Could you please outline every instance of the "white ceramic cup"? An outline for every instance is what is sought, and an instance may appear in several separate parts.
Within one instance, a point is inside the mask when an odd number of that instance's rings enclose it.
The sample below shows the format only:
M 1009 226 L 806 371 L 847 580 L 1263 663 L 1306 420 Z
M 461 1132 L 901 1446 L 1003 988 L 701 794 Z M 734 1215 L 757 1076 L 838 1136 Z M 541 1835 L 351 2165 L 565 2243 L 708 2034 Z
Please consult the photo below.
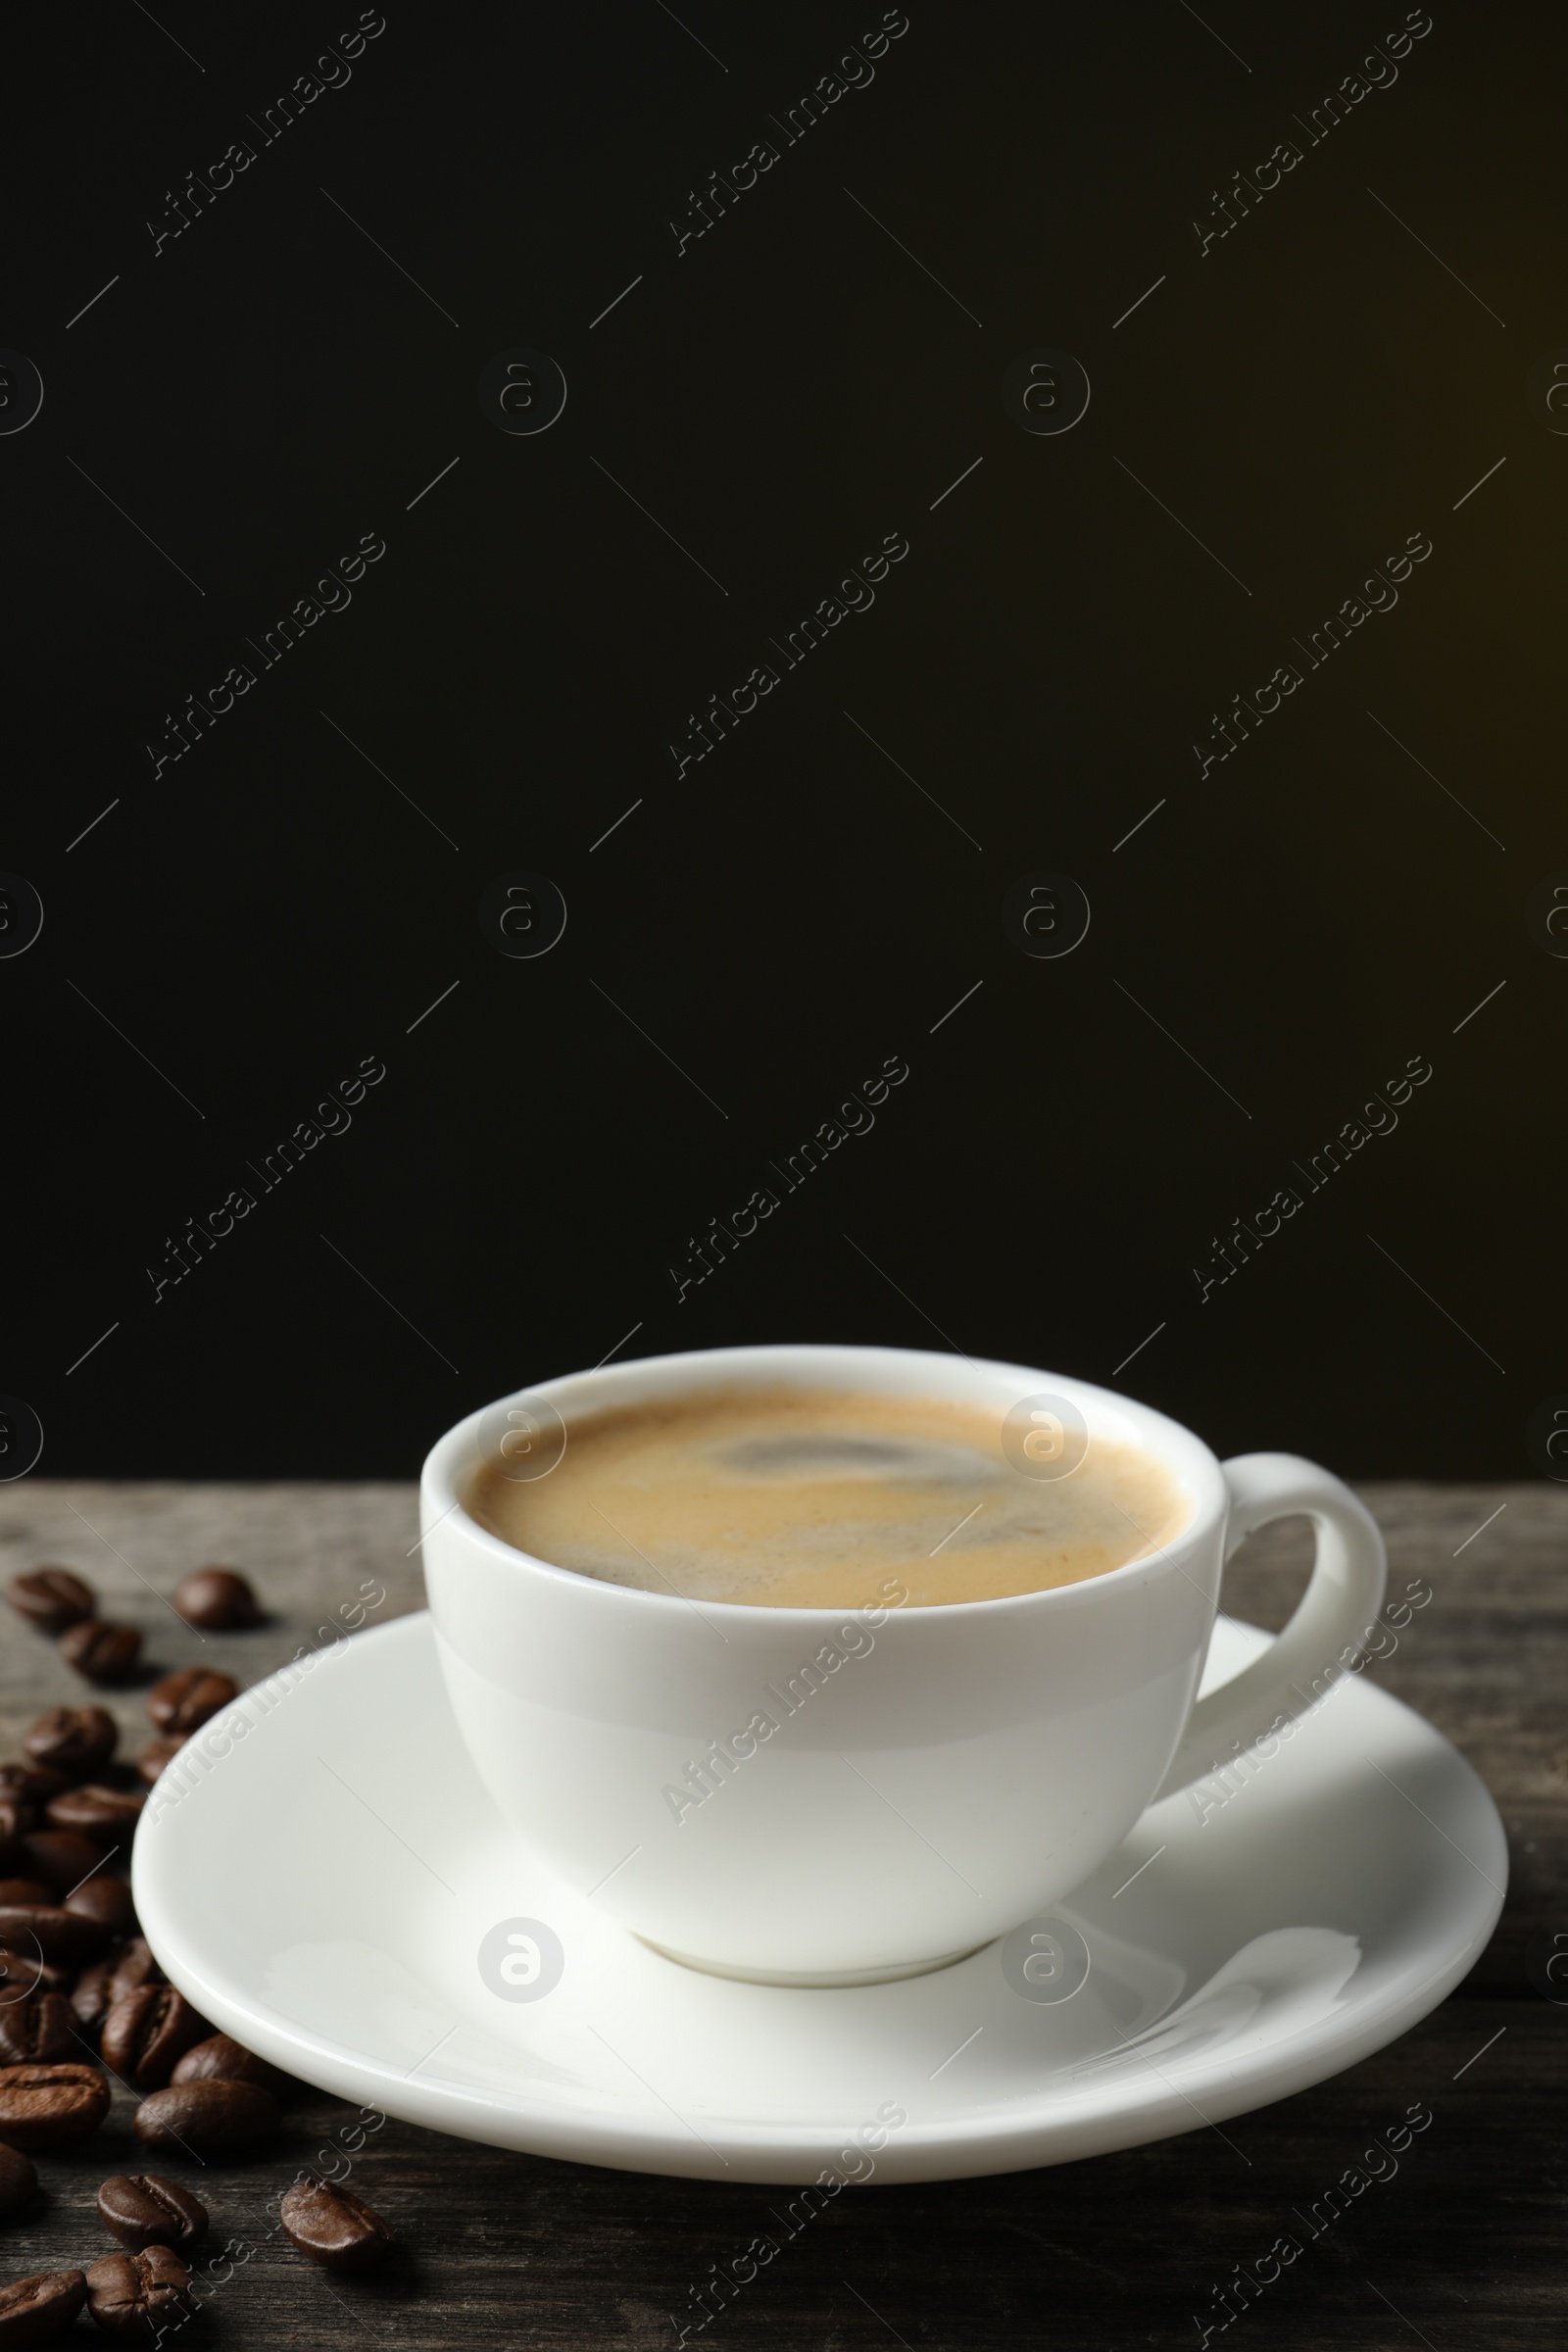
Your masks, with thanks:
M 441 1664 L 457 1720 L 481 1778 L 531 1852 L 621 1924 L 671 1956 L 716 1973 L 785 1984 L 869 1983 L 942 1966 L 1042 1912 L 1095 1871 L 1152 1800 L 1203 1776 L 1305 1710 L 1328 1666 L 1369 1630 L 1383 1595 L 1387 1560 L 1377 1524 L 1348 1488 L 1323 1468 L 1289 1454 L 1251 1454 L 1222 1464 L 1194 1434 L 1151 1408 L 1064 1376 L 948 1354 L 869 1348 L 773 1346 L 657 1357 L 558 1379 L 468 1416 L 431 1449 L 421 1477 L 423 1558 Z M 835 1611 L 712 1603 L 610 1584 L 537 1560 L 485 1531 L 464 1505 L 511 1412 L 565 1422 L 692 1390 L 781 1384 L 994 1405 L 1000 1417 L 1024 1398 L 1062 1398 L 1095 1440 L 1133 1445 L 1158 1459 L 1188 1500 L 1186 1527 L 1158 1552 L 1074 1584 L 1010 1597 L 900 1609 L 876 1592 Z M 1316 1524 L 1316 1564 L 1301 1603 L 1267 1654 L 1195 1705 L 1227 1556 L 1257 1526 L 1298 1512 Z

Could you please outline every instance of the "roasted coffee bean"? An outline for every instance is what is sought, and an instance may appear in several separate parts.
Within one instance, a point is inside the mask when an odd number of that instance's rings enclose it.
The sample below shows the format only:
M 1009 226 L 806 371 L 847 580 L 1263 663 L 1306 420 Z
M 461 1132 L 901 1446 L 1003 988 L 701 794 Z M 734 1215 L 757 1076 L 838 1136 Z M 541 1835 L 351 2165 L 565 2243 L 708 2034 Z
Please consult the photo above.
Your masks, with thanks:
M 26 2152 L 48 2149 L 84 2136 L 102 2123 L 111 2103 L 108 2077 L 95 2065 L 83 2063 L 23 2064 L 0 2067 L 0 2141 Z
M 190 2290 L 191 2276 L 187 2265 L 164 2243 L 154 2243 L 138 2253 L 116 2252 L 93 2263 L 85 2274 L 88 2311 L 99 2328 L 131 2342 L 154 2346 L 199 2308 Z
M 30 1624 L 47 1635 L 56 1636 L 74 1624 L 94 1614 L 98 1599 L 91 1587 L 72 1570 L 47 1564 L 29 1572 L 11 1577 L 4 1590 L 10 1604 Z
M 27 2156 L 0 2142 L 0 2221 L 12 2218 L 28 2204 L 37 2188 L 35 2171 Z
M 235 1570 L 220 1566 L 206 1566 L 183 1579 L 174 1595 L 174 1607 L 189 1625 L 205 1630 L 232 1630 L 254 1626 L 259 1620 L 260 1612 L 253 1589 L 245 1578 Z
M 130 1991 L 147 1983 L 162 1984 L 167 1980 L 144 1937 L 137 1936 L 125 1944 L 122 1950 L 113 1958 L 109 1989 L 111 2007 Z
M 77 2058 L 81 2054 L 71 2004 L 61 1992 L 39 1989 L 23 1999 L 0 2004 L 0 2066 L 30 2062 L 51 2063 Z
M 37 1766 L 76 1779 L 88 1777 L 111 1757 L 118 1741 L 118 1728 L 112 1716 L 103 1708 L 91 1705 L 79 1707 L 56 1707 L 37 1717 L 23 1739 L 25 1751 Z
M 59 1897 L 65 1894 L 102 1864 L 104 1858 L 101 1846 L 76 1832 L 44 1830 L 27 1834 L 21 1841 L 26 1867 L 24 1874 L 45 1881 Z
M 42 1989 L 62 1992 L 69 1996 L 73 1990 L 79 1971 L 76 1966 L 51 1961 L 44 1961 L 39 1964 L 39 1982 Z
M 39 1903 L 53 1903 L 55 1890 L 42 1881 L 20 1877 L 0 1879 L 0 1905 Z
M 156 1736 L 142 1751 L 137 1762 L 137 1771 L 143 1783 L 149 1788 L 154 1786 L 169 1763 L 185 1743 L 184 1735 L 173 1734 Z
M 33 2275 L 0 2288 L 0 2346 L 7 2352 L 32 2352 L 32 2348 L 49 2344 L 72 2326 L 86 2299 L 86 2280 L 81 2270 Z
M 139 1628 L 88 1618 L 71 1627 L 60 1639 L 58 1648 L 64 1661 L 90 1683 L 113 1686 L 127 1679 L 138 1663 L 142 1641 Z
M 392 2230 L 375 2211 L 353 2193 L 313 2177 L 285 2191 L 278 2212 L 285 2230 L 299 2249 L 330 2270 L 349 2272 L 368 2270 L 385 2259 L 397 2242 Z
M 71 1995 L 71 2005 L 80 2031 L 87 2035 L 95 2037 L 110 2008 L 109 1987 L 114 1966 L 113 1960 L 105 1959 L 91 1964 L 81 1972 Z
M 252 2082 L 211 2079 L 155 2091 L 136 2111 L 132 2128 L 143 2144 L 173 2154 L 189 2154 L 201 2158 L 224 2156 L 277 2130 L 280 2118 L 277 2102 L 268 2090 Z M 4 2134 L 4 2108 L 0 2105 L 0 2135 Z
M 205 2207 L 189 2188 L 157 2175 L 120 2176 L 104 2180 L 98 2192 L 98 2212 L 105 2227 L 120 2243 L 134 2252 L 156 2244 L 181 2249 L 205 2233 L 209 2218 Z
M 64 1907 L 80 1916 L 96 1920 L 116 1937 L 135 1935 L 139 1930 L 129 1885 L 123 1880 L 101 1873 L 75 1888 L 67 1896 Z
M 57 1961 L 69 1967 L 78 1967 L 102 1954 L 108 1933 L 98 1921 L 85 1919 L 55 1904 L 16 1903 L 0 1905 L 0 1944 L 24 1952 L 32 1949 L 34 1942 L 45 1961 Z
M 162 2089 L 169 2082 L 176 2060 L 188 2049 L 211 2035 L 212 2027 L 172 1984 L 144 1984 L 115 2002 L 101 2031 L 100 2048 L 105 2065 L 131 2087 L 144 2093 Z
M 216 2034 L 187 2049 L 175 2065 L 170 2080 L 175 2085 L 208 2080 L 224 2080 L 256 2082 L 278 2096 L 284 2080 L 276 2069 L 226 2034 Z
M 128 1845 L 146 1799 L 145 1789 L 126 1789 L 90 1782 L 51 1799 L 46 1814 L 52 1830 L 77 1833 L 95 1839 L 102 1846 Z
M 62 1990 L 39 1990 L 27 2003 L 19 2005 L 30 2011 L 29 2032 L 33 2045 L 19 2057 L 42 2063 L 81 2060 L 85 2058 L 68 1994 Z
M 238 1695 L 238 1684 L 230 1675 L 199 1667 L 177 1669 L 159 1682 L 147 1696 L 148 1714 L 159 1732 L 188 1736 Z

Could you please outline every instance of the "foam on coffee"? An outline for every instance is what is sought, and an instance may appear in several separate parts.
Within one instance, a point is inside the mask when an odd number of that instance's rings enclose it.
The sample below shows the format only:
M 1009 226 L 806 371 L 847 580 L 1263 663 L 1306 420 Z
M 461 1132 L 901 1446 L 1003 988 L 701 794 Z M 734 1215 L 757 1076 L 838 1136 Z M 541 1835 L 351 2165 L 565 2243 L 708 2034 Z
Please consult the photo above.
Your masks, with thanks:
M 1024 1593 L 1092 1578 L 1161 1548 L 1186 1525 L 1191 1504 L 1170 1472 L 1140 1448 L 1096 1438 L 1072 1476 L 1045 1481 L 1015 1471 L 1002 1447 L 1004 1407 L 778 1385 L 693 1392 L 607 1411 L 570 1426 L 564 1453 L 549 1476 L 524 1481 L 490 1463 L 476 1477 L 466 1504 L 481 1526 L 532 1556 L 606 1582 L 701 1600 L 797 1608 L 864 1606 L 890 1577 L 906 1587 L 909 1605 L 925 1606 Z

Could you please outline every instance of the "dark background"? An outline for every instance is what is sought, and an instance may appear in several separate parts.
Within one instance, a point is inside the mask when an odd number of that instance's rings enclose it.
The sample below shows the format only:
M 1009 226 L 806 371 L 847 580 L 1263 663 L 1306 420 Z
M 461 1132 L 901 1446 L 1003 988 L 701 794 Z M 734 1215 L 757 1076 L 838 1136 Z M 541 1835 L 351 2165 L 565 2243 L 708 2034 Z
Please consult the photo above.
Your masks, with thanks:
M 270 146 L 251 124 L 357 15 L 191 10 L 54 12 L 16 74 L 20 110 L 3 161 L 12 256 L 0 338 L 42 370 L 43 411 L 1 448 L 12 686 L 3 864 L 42 894 L 42 935 L 0 972 L 7 1066 L 9 1240 L 0 1388 L 35 1408 L 54 1475 L 411 1475 L 439 1431 L 487 1396 L 604 1357 L 789 1337 L 959 1348 L 1092 1378 L 1121 1381 L 1229 1451 L 1280 1445 L 1355 1475 L 1524 1476 L 1526 1418 L 1561 1387 L 1562 962 L 1530 937 L 1526 900 L 1568 859 L 1559 713 L 1568 448 L 1526 398 L 1529 371 L 1567 339 L 1560 118 L 1568 24 L 1560 10 L 1437 3 L 1430 33 L 1316 146 L 1298 122 L 1406 17 L 1403 7 L 911 8 L 908 30 L 796 146 L 770 124 L 882 19 L 879 6 L 388 12 L 385 31 Z M 876 594 L 682 781 L 666 747 L 892 531 L 910 545 Z M 1205 1303 L 1193 1272 L 1412 1055 L 1434 1068 L 1400 1117 Z M 891 1055 L 910 1067 L 876 1118 L 679 1304 L 670 1268 Z M 570 919 L 548 956 L 504 958 L 475 920 L 485 885 L 515 868 L 554 878 Z M 554 355 L 570 395 L 548 434 L 510 437 L 480 413 L 480 369 L 516 346 Z M 1077 878 L 1094 919 L 1070 957 L 1027 958 L 1001 926 L 1008 886 L 1040 868 Z M 1070 434 L 1030 436 L 1003 409 L 1003 370 L 1040 346 L 1076 354 L 1094 396 Z M 1319 671 L 1292 649 L 1416 531 L 1434 553 Z M 245 1173 L 368 1055 L 387 1075 L 272 1194 Z M 273 669 L 246 651 L 368 531 L 387 553 Z M 1193 741 L 1286 660 L 1305 681 L 1251 740 L 1200 781 Z M 781 160 L 679 258 L 668 220 L 764 136 Z M 156 780 L 166 719 L 244 660 L 258 684 Z M 1291 137 L 1302 162 L 1203 255 L 1216 193 Z M 241 1184 L 257 1207 L 155 1303 L 169 1245 Z M 244 137 L 257 161 L 154 258 L 172 194 Z

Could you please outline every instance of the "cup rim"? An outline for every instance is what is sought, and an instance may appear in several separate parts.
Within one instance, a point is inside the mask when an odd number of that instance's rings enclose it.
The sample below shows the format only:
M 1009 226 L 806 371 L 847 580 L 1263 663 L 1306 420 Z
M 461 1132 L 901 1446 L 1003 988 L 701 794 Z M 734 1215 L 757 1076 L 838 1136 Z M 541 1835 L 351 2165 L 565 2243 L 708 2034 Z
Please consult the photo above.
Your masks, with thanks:
M 1091 1577 L 1020 1593 L 888 1609 L 887 1619 L 948 1621 L 974 1613 L 1044 1605 L 1076 1606 L 1160 1568 L 1179 1568 L 1210 1539 L 1230 1506 L 1219 1458 L 1199 1436 L 1157 1409 L 1082 1379 L 993 1359 L 972 1359 L 941 1351 L 828 1343 L 780 1343 L 718 1347 L 631 1359 L 528 1384 L 475 1408 L 437 1439 L 423 1462 L 418 1492 L 423 1544 L 442 1525 L 518 1572 L 535 1572 L 604 1605 L 618 1601 L 663 1610 L 696 1605 L 687 1596 L 610 1583 L 543 1559 L 494 1534 L 469 1513 L 458 1486 L 481 1451 L 475 1441 L 480 1424 L 494 1412 L 522 1398 L 537 1397 L 560 1408 L 588 1389 L 608 1401 L 636 1401 L 638 1395 L 711 1387 L 718 1371 L 751 1379 L 797 1377 L 802 1385 L 832 1385 L 821 1376 L 854 1368 L 862 1376 L 840 1385 L 943 1396 L 943 1374 L 951 1396 L 955 1366 L 964 1365 L 985 1384 L 1018 1386 L 1016 1395 L 1058 1394 L 1096 1413 L 1127 1423 L 1134 1440 L 1181 1477 L 1194 1505 L 1188 1522 L 1172 1543 Z M 703 1598 L 702 1613 L 722 1612 L 726 1620 L 790 1621 L 826 1627 L 858 1612 L 845 1605 L 797 1608 Z M 939 1368 L 930 1379 L 891 1384 L 863 1376 L 892 1366 Z

